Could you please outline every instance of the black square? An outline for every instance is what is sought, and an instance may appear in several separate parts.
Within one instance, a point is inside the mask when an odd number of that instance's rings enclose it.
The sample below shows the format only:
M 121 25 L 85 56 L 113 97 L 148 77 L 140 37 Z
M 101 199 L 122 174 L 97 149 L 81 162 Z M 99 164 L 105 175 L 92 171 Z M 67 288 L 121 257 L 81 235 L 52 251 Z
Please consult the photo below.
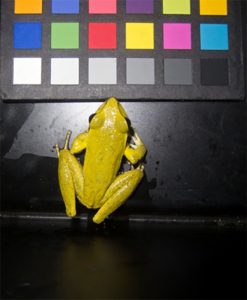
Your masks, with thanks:
M 225 86 L 229 84 L 229 74 L 228 63 L 228 59 L 201 59 L 201 84 L 205 86 Z

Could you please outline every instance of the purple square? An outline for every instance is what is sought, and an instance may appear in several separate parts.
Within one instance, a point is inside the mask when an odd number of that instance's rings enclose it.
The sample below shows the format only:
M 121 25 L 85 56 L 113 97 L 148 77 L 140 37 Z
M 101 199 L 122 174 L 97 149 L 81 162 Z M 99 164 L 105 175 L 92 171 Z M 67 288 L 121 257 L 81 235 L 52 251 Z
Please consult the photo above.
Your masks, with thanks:
M 129 14 L 153 14 L 154 9 L 153 6 L 153 0 L 126 0 L 126 12 Z

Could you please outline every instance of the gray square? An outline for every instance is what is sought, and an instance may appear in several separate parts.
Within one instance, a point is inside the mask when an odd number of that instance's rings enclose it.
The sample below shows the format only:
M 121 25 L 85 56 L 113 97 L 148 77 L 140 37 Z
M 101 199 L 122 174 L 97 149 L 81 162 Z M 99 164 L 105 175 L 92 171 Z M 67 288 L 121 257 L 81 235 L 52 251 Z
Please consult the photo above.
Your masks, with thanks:
M 117 59 L 115 58 L 89 58 L 88 70 L 89 74 L 89 84 L 117 84 Z
M 192 83 L 192 63 L 191 59 L 165 59 L 164 62 L 164 83 L 167 85 L 191 85 Z
M 154 59 L 152 58 L 127 58 L 126 61 L 126 77 L 127 84 L 138 84 L 143 85 L 141 84 L 151 85 L 155 84 L 155 74 Z

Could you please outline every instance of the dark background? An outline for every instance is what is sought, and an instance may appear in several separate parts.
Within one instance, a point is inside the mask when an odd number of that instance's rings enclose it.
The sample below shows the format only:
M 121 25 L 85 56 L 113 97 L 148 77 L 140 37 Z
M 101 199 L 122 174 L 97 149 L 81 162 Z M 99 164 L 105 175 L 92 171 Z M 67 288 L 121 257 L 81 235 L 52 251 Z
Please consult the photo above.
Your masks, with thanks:
M 122 103 L 128 114 L 133 126 L 137 129 L 148 149 L 145 165 L 146 176 L 131 199 L 117 212 L 124 215 L 148 213 L 161 214 L 223 215 L 242 216 L 246 214 L 246 99 L 243 101 L 192 101 L 140 102 L 126 101 Z M 57 160 L 52 148 L 58 141 L 61 147 L 67 130 L 72 128 L 74 135 L 87 128 L 89 115 L 95 111 L 100 103 L 96 102 L 46 103 L 16 103 L 0 102 L 1 120 L 1 210 L 7 212 L 63 212 L 64 208 L 58 187 L 57 176 Z M 243 2 L 243 25 L 244 53 L 246 53 L 246 3 Z M 88 212 L 82 206 L 78 205 L 79 212 Z

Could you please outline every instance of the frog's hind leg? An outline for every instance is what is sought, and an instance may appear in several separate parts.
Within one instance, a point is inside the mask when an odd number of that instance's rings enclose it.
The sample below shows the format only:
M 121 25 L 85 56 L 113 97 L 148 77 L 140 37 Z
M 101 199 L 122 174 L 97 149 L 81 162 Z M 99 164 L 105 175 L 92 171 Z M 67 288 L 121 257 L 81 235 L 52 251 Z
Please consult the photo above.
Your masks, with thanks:
M 64 148 L 60 150 L 57 144 L 56 149 L 59 161 L 58 166 L 58 176 L 60 189 L 62 196 L 66 209 L 66 214 L 71 217 L 76 216 L 76 204 L 75 195 L 82 203 L 83 189 L 83 175 L 82 168 L 80 164 L 76 158 L 71 154 L 68 148 L 69 141 L 71 133 L 71 131 L 68 131 L 66 137 Z
M 110 186 L 106 192 L 102 200 L 103 205 L 102 206 L 95 215 L 93 219 L 94 222 L 99 224 L 109 215 L 113 212 L 124 203 L 133 192 L 143 177 L 144 173 L 144 168 L 142 164 L 135 169 L 120 174 Z

